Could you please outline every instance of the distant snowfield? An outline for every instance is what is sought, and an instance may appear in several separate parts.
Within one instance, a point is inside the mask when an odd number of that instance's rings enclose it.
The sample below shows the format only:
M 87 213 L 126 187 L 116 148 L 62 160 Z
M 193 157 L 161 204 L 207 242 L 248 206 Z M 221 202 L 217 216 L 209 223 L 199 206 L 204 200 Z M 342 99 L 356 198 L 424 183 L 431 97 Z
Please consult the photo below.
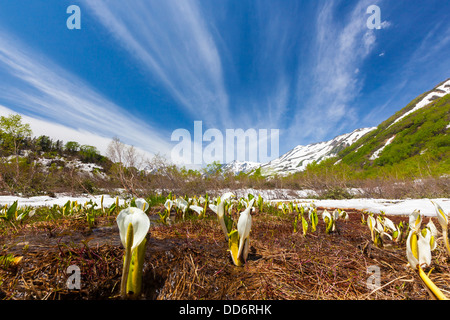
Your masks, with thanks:
M 353 209 L 364 210 L 375 213 L 379 213 L 382 211 L 389 215 L 408 215 L 417 209 L 425 216 L 436 216 L 436 211 L 430 199 L 408 199 L 404 200 L 382 199 L 357 199 L 335 200 L 323 200 L 297 199 L 301 203 L 313 203 L 318 207 L 330 208 Z M 441 199 L 431 199 L 440 205 L 446 213 L 450 213 L 450 199 L 446 198 Z
M 265 200 L 273 202 L 284 201 L 294 201 L 302 204 L 309 204 L 314 203 L 317 207 L 365 210 L 370 212 L 377 213 L 383 211 L 387 214 L 392 215 L 408 215 L 416 209 L 426 216 L 436 216 L 435 208 L 429 199 L 367 199 L 363 198 L 339 200 L 327 200 L 305 199 L 313 191 L 299 191 L 279 189 L 277 190 L 266 190 L 242 189 L 235 192 L 237 197 L 246 196 L 250 193 L 256 196 L 260 194 Z M 76 197 L 60 194 L 55 197 L 43 196 L 30 197 L 28 198 L 16 196 L 0 196 L 0 206 L 9 205 L 18 200 L 18 206 L 31 206 L 35 207 L 44 206 L 63 205 L 69 200 L 83 204 L 91 200 L 100 205 L 101 196 L 97 196 L 93 197 L 85 195 L 76 196 Z M 448 215 L 450 212 L 450 198 L 440 198 L 438 199 L 431 199 L 440 205 Z M 115 202 L 115 198 L 108 195 L 104 195 L 103 203 L 104 207 L 108 207 Z M 124 204 L 125 199 L 119 198 L 119 204 Z M 226 189 L 224 192 L 230 191 Z M 281 195 L 282 197 L 276 198 Z
M 236 196 L 245 196 L 250 193 L 256 196 L 259 194 L 266 200 L 273 202 L 284 201 L 294 201 L 300 204 L 309 204 L 314 203 L 317 207 L 330 208 L 351 209 L 364 210 L 375 213 L 379 213 L 383 210 L 386 214 L 393 215 L 408 215 L 417 209 L 425 216 L 436 216 L 436 210 L 430 200 L 439 204 L 447 214 L 450 214 L 450 198 L 424 199 L 384 199 L 362 198 L 335 200 L 330 199 L 326 200 L 307 199 L 308 196 L 315 195 L 314 190 L 289 190 L 285 189 L 267 190 L 244 189 L 236 192 Z M 358 194 L 358 189 L 353 189 L 348 191 L 356 195 Z
M 34 206 L 32 207 L 47 206 L 51 207 L 54 205 L 64 205 L 68 200 L 75 201 L 79 203 L 84 204 L 91 200 L 96 203 L 100 206 L 101 199 L 101 195 L 97 196 L 80 195 L 75 197 L 62 194 L 58 194 L 56 197 L 44 196 L 27 197 L 13 196 L 0 196 L 0 206 L 4 206 L 5 204 L 10 205 L 15 201 L 18 200 L 18 205 L 21 206 Z M 103 203 L 104 207 L 109 207 L 115 202 L 116 198 L 108 195 L 104 195 Z M 119 198 L 119 204 L 122 205 L 126 200 Z

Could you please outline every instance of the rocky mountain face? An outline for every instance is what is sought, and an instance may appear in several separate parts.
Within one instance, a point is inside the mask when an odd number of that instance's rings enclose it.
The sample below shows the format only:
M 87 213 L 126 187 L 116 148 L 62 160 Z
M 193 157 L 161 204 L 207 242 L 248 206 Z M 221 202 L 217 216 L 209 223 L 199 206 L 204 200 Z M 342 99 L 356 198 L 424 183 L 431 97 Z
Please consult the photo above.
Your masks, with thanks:
M 340 135 L 331 140 L 307 145 L 306 146 L 300 145 L 278 158 L 261 166 L 261 173 L 264 175 L 278 174 L 283 175 L 294 173 L 298 171 L 303 171 L 307 165 L 315 161 L 319 162 L 327 158 L 335 156 L 342 150 L 350 146 L 367 133 L 375 129 L 375 127 L 371 128 L 367 128 L 357 129 L 350 133 Z

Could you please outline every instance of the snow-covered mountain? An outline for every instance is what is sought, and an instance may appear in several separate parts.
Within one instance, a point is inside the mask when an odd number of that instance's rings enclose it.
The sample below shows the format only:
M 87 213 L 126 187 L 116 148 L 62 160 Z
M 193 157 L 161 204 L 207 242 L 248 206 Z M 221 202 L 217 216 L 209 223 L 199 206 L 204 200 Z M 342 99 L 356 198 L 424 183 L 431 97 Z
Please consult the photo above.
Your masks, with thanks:
M 342 150 L 357 142 L 360 138 L 367 134 L 374 135 L 384 134 L 393 131 L 386 139 L 382 140 L 380 145 L 371 141 L 375 148 L 367 158 L 371 161 L 376 160 L 387 146 L 392 143 L 397 132 L 391 128 L 395 123 L 400 123 L 406 119 L 412 114 L 450 93 L 450 78 L 439 84 L 433 89 L 419 96 L 404 108 L 398 112 L 384 123 L 387 123 L 383 130 L 376 131 L 377 127 L 365 128 L 357 129 L 352 132 L 338 136 L 331 140 L 307 145 L 300 145 L 294 148 L 280 157 L 264 164 L 234 161 L 223 166 L 224 171 L 230 171 L 236 174 L 242 172 L 247 173 L 261 167 L 261 175 L 268 176 L 276 174 L 282 175 L 286 175 L 305 170 L 307 165 L 315 161 L 319 162 L 327 158 L 335 156 Z M 359 146 L 355 147 L 354 152 L 357 152 L 362 145 L 362 141 Z M 450 128 L 450 122 L 446 128 Z
M 377 128 L 375 126 L 370 128 L 365 128 L 357 129 L 350 133 L 340 135 L 331 140 L 307 145 L 306 146 L 300 145 L 291 150 L 280 157 L 261 166 L 261 173 L 264 175 L 278 174 L 283 175 L 291 174 L 299 171 L 303 171 L 309 163 L 315 161 L 319 162 L 327 158 L 335 156 L 338 152 L 351 145 L 367 133 Z
M 323 142 L 306 145 L 307 146 L 300 145 L 276 159 L 264 164 L 246 161 L 237 161 L 235 160 L 222 166 L 223 172 L 231 172 L 236 175 L 242 172 L 244 173 L 248 173 L 256 169 L 261 168 L 261 174 L 267 176 L 275 174 L 286 175 L 304 170 L 308 164 L 314 161 L 320 161 L 336 155 L 341 150 L 351 145 L 364 135 L 377 128 L 373 127 L 374 128 L 367 128 L 357 129 L 352 132 L 338 136 L 331 140 Z
M 222 166 L 223 173 L 224 172 L 230 172 L 234 174 L 235 175 L 237 175 L 242 172 L 247 173 L 252 171 L 260 167 L 261 163 L 256 162 L 244 161 L 239 161 L 235 160 L 231 162 Z
M 388 128 L 394 124 L 400 121 L 404 118 L 416 111 L 426 106 L 435 100 L 440 98 L 450 93 L 450 79 L 447 79 L 447 80 L 440 84 L 436 87 L 427 93 L 423 95 L 423 97 L 414 105 L 412 109 L 409 110 L 400 116 L 396 119 L 392 123 Z
M 340 161 L 358 167 L 381 166 L 405 161 L 409 158 L 416 157 L 415 161 L 420 161 L 420 158 L 426 159 L 427 166 L 432 167 L 427 159 L 447 159 L 445 148 L 448 144 L 449 139 L 450 117 L 450 78 L 438 84 L 432 89 L 418 96 L 407 105 L 379 125 L 376 130 L 369 133 L 364 139 L 359 141 L 346 151 L 340 154 Z M 359 149 L 364 145 L 364 150 Z M 445 162 L 441 161 L 443 167 Z

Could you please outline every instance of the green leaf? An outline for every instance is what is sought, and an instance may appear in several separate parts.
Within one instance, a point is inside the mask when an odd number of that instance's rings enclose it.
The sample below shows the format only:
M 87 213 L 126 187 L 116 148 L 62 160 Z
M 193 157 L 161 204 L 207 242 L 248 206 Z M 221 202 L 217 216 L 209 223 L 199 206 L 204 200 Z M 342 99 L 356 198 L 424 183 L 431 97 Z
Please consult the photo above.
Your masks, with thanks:
M 318 220 L 317 209 L 314 209 L 311 213 L 310 217 L 311 221 L 311 226 L 312 232 L 315 232 L 318 222 Z
M 328 218 L 329 217 L 325 217 L 326 231 L 327 234 L 330 233 L 331 230 L 333 225 L 333 220 Z
M 294 212 L 294 207 L 292 202 L 289 202 L 288 205 L 289 211 L 290 213 Z
M 260 212 L 262 211 L 263 205 L 263 201 L 264 203 L 263 199 L 260 194 L 258 196 L 257 205 Z
M 229 240 L 228 245 L 229 243 L 229 248 L 233 262 L 236 266 L 241 266 L 244 264 L 243 263 L 238 255 L 239 249 L 239 235 L 237 230 L 232 230 L 228 235 Z
M 143 267 L 145 255 L 146 244 L 147 242 L 145 238 L 144 239 L 137 248 L 133 251 L 130 266 L 127 283 L 127 293 L 132 293 L 134 297 L 138 297 L 140 295 L 142 287 L 142 281 Z
M 294 228 L 294 232 L 295 234 L 298 230 L 298 216 L 299 215 L 295 216 L 294 222 L 293 224 Z
M 399 234 L 400 233 L 396 230 L 395 230 L 392 235 L 392 237 L 394 240 L 397 239 L 397 238 Z
M 307 232 L 308 228 L 308 223 L 304 217 L 302 215 L 301 220 L 302 218 L 303 235 L 305 236 Z
M 109 207 L 109 211 L 108 214 L 110 215 L 115 211 L 116 207 L 116 203 L 114 203 Z
M 227 232 L 231 232 L 231 231 L 233 227 L 233 221 L 231 217 L 231 216 L 228 215 L 226 211 L 225 211 L 224 215 L 224 219 L 225 225 L 227 229 Z
M 6 214 L 6 220 L 11 220 L 15 216 L 17 210 L 18 202 L 17 200 L 7 209 Z

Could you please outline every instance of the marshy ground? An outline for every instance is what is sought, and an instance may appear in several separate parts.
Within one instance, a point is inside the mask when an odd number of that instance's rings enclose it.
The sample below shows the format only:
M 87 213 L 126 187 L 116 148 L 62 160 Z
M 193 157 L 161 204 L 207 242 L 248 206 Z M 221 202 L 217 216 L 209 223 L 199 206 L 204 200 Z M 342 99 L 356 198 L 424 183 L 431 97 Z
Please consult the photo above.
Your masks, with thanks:
M 144 269 L 142 299 L 189 300 L 207 299 L 212 300 L 319 300 L 363 300 L 370 299 L 393 300 L 413 299 L 424 300 L 432 298 L 418 276 L 407 264 L 404 240 L 397 243 L 386 240 L 382 249 L 372 245 L 369 228 L 361 222 L 361 211 L 347 210 L 350 219 L 337 221 L 338 232 L 326 234 L 324 222 L 320 220 L 316 231 L 303 236 L 301 231 L 294 234 L 293 228 L 294 214 L 259 212 L 253 213 L 250 254 L 244 267 L 233 266 L 227 245 L 214 213 L 209 211 L 205 219 L 191 218 L 168 225 L 157 223 L 159 208 L 152 208 L 150 214 L 152 225 L 149 232 Z M 3 264 L 0 270 L 0 299 L 25 300 L 79 300 L 104 300 L 119 299 L 123 251 L 114 216 L 97 217 L 95 228 L 87 229 L 85 219 L 61 219 L 38 222 L 5 228 L 0 237 L 1 249 L 0 254 L 23 258 L 16 263 Z M 450 297 L 450 261 L 440 238 L 437 249 L 433 253 L 431 279 L 446 295 Z M 69 265 L 77 265 L 81 271 L 80 289 L 68 289 L 66 282 L 70 275 L 66 272 Z M 371 266 L 379 267 L 380 285 L 377 289 L 367 287 Z M 396 223 L 409 220 L 407 216 L 389 216 Z M 440 230 L 437 220 L 433 217 L 436 227 Z M 319 214 L 324 208 L 318 208 Z

